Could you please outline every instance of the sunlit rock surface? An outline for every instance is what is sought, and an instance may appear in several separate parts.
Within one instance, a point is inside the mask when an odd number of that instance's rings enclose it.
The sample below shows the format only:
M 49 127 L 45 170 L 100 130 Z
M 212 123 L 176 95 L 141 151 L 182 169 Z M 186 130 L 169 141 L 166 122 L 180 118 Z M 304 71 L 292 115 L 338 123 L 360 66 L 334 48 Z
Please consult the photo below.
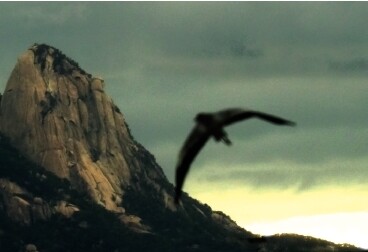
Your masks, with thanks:
M 60 177 L 70 180 L 73 186 L 79 190 L 86 191 L 94 201 L 113 211 L 124 212 L 121 206 L 124 195 L 124 189 L 130 187 L 136 187 L 134 180 L 147 180 L 154 184 L 165 178 L 161 169 L 147 151 L 133 140 L 131 136 L 123 115 L 110 98 L 104 91 L 104 81 L 100 78 L 95 78 L 83 70 L 73 61 L 54 48 L 46 45 L 34 45 L 19 57 L 8 81 L 1 101 L 0 114 L 0 131 L 10 138 L 13 145 L 33 161 L 39 164 Z M 148 156 L 148 163 L 142 164 L 140 157 Z

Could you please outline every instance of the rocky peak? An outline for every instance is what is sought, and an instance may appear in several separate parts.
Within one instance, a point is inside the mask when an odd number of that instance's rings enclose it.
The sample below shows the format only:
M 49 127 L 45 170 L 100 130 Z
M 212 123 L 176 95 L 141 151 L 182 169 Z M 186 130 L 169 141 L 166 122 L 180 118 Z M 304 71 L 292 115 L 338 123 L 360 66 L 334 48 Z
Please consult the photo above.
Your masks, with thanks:
M 152 155 L 147 152 L 142 146 L 133 140 L 123 115 L 108 95 L 104 91 L 104 81 L 100 78 L 96 78 L 82 70 L 77 63 L 63 54 L 59 49 L 43 44 L 35 44 L 19 57 L 8 81 L 0 104 L 0 131 L 9 138 L 12 144 L 31 160 L 60 177 L 68 179 L 74 188 L 88 193 L 93 200 L 109 210 L 124 213 L 123 199 L 126 190 L 139 190 L 141 182 L 157 185 L 157 190 L 161 190 L 160 183 L 166 179 L 161 169 L 156 163 Z M 167 193 L 163 191 L 158 194 L 166 197 Z
M 55 72 L 61 74 L 71 74 L 75 71 L 87 76 L 91 79 L 91 75 L 86 73 L 83 69 L 80 68 L 78 63 L 68 57 L 59 50 L 51 46 L 44 44 L 39 44 L 35 43 L 30 49 L 34 52 L 34 57 L 35 61 L 40 67 L 42 72 L 47 68 L 51 69 Z

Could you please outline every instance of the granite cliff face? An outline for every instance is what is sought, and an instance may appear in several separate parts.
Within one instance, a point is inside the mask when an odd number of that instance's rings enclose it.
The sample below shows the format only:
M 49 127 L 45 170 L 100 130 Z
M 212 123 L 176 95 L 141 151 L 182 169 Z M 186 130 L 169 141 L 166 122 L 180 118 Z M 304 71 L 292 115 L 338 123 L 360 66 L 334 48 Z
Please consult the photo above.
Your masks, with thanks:
M 102 205 L 109 210 L 124 213 L 122 205 L 125 189 L 133 187 L 138 189 L 137 180 L 149 182 L 155 184 L 160 188 L 159 183 L 166 179 L 160 167 L 154 162 L 154 158 L 140 145 L 133 140 L 131 136 L 123 115 L 110 98 L 104 91 L 104 81 L 85 72 L 75 62 L 64 55 L 58 49 L 45 45 L 35 45 L 20 56 L 6 86 L 1 102 L 0 113 L 0 131 L 10 138 L 12 144 L 31 160 L 62 178 L 67 178 L 76 189 L 87 192 L 94 201 Z M 147 157 L 149 164 L 142 164 L 138 157 Z M 166 192 L 162 191 L 161 195 L 171 201 Z

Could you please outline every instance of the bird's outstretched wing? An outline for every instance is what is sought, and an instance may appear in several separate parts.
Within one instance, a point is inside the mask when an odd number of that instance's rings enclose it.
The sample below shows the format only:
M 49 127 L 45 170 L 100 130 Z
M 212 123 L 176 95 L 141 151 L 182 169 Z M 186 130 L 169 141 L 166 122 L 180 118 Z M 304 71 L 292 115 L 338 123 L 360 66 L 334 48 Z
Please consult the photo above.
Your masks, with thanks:
M 180 152 L 176 168 L 176 178 L 175 199 L 175 203 L 178 203 L 180 198 L 185 178 L 189 170 L 191 164 L 199 152 L 203 147 L 209 138 L 210 134 L 207 129 L 203 126 L 198 123 L 193 129 L 187 138 Z
M 292 126 L 297 125 L 293 122 L 270 114 L 268 114 L 261 112 L 239 108 L 234 108 L 232 109 L 228 109 L 220 111 L 219 112 L 215 114 L 217 120 L 219 121 L 222 126 L 227 126 L 236 122 L 256 117 L 257 118 L 261 119 L 274 124 L 281 125 L 287 125 Z

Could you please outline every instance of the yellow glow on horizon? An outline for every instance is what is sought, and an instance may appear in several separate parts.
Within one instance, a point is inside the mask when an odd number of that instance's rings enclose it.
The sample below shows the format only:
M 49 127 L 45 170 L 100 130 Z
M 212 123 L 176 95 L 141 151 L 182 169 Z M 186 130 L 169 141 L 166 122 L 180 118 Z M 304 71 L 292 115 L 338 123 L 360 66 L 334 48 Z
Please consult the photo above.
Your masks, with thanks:
M 220 210 L 228 215 L 241 226 L 252 232 L 267 235 L 278 233 L 295 233 L 303 235 L 309 235 L 314 237 L 328 240 L 337 243 L 347 243 L 364 248 L 368 248 L 366 235 L 368 234 L 368 202 L 364 199 L 368 199 L 368 187 L 352 186 L 347 187 L 329 186 L 315 188 L 307 191 L 299 191 L 294 188 L 283 189 L 265 188 L 258 190 L 237 184 L 227 185 L 194 181 L 188 183 L 189 192 L 191 196 L 209 205 L 215 210 Z M 349 230 L 347 234 L 345 230 Z
M 306 191 L 298 191 L 294 188 L 280 189 L 262 189 L 258 190 L 249 187 L 236 185 L 237 184 L 225 186 L 209 184 L 205 183 L 190 184 L 190 195 L 209 205 L 215 209 L 233 213 L 231 216 L 236 219 L 238 216 L 250 221 L 261 220 L 274 220 L 282 218 L 287 218 L 291 216 L 309 215 L 350 211 L 349 212 L 363 211 L 368 209 L 368 202 L 363 201 L 368 197 L 368 187 L 326 187 L 321 187 Z M 247 213 L 246 217 L 243 213 Z
M 279 233 L 293 233 L 311 236 L 327 240 L 336 243 L 348 243 L 364 249 L 368 249 L 368 241 L 367 237 L 368 231 L 368 211 L 366 212 L 360 212 L 340 213 L 320 215 L 295 217 L 278 221 L 270 222 L 256 223 L 243 225 L 238 223 L 246 229 L 254 233 L 265 235 L 271 235 Z

